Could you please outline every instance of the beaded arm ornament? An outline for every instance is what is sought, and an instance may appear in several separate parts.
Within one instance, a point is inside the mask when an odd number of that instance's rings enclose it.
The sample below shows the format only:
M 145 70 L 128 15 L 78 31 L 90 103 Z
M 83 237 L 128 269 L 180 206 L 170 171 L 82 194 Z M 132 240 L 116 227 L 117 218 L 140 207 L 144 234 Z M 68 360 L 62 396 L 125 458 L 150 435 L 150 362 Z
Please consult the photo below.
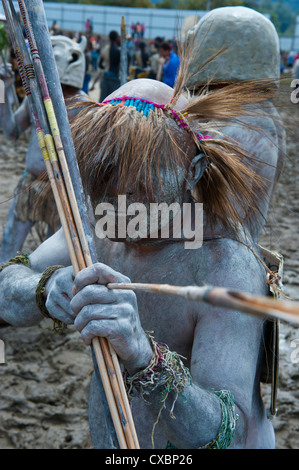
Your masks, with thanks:
M 190 126 L 186 119 L 188 114 L 186 113 L 183 114 L 169 107 L 169 105 L 161 104 L 156 103 L 146 99 L 138 97 L 126 96 L 113 98 L 102 102 L 97 105 L 102 106 L 109 104 L 113 106 L 119 105 L 120 106 L 133 106 L 148 119 L 150 110 L 154 112 L 155 108 L 160 109 L 169 117 L 173 119 L 177 123 L 178 127 L 182 128 L 191 134 L 196 136 L 199 141 L 210 138 L 212 137 L 208 136 L 204 136 L 199 133 L 196 133 Z

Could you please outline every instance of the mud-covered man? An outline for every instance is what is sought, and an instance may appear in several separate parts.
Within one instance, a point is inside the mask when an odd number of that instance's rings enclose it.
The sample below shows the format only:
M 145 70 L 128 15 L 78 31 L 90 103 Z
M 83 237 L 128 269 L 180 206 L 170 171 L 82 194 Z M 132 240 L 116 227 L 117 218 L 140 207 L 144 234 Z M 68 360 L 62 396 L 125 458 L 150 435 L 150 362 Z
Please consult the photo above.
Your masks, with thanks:
M 217 285 L 257 294 L 267 294 L 266 272 L 258 257 L 258 250 L 243 223 L 250 207 L 251 217 L 258 217 L 264 194 L 259 177 L 241 161 L 244 155 L 235 144 L 222 138 L 213 137 L 213 120 L 228 122 L 241 112 L 243 105 L 253 104 L 264 99 L 256 84 L 186 99 L 183 94 L 186 68 L 182 67 L 175 90 L 160 82 L 142 79 L 130 82 L 116 91 L 101 104 L 89 102 L 82 105 L 72 130 L 84 187 L 90 198 L 96 221 L 98 204 L 105 201 L 116 207 L 119 195 L 127 195 L 127 206 L 134 202 L 149 207 L 151 203 L 188 204 L 190 226 L 194 221 L 195 203 L 203 203 L 203 244 L 196 250 L 186 250 L 184 234 L 174 236 L 171 227 L 168 239 L 151 236 L 151 221 L 149 217 L 147 234 L 135 239 L 127 234 L 120 239 L 116 218 L 115 236 L 109 239 L 95 237 L 99 262 L 74 276 L 62 230 L 47 240 L 22 264 L 6 266 L 0 273 L 0 315 L 6 323 L 20 327 L 39 323 L 44 318 L 36 303 L 37 286 L 45 286 L 43 301 L 49 315 L 55 320 L 74 325 L 88 346 L 96 335 L 108 338 L 116 352 L 126 373 L 126 382 L 134 397 L 132 401 L 133 413 L 141 448 L 166 448 L 273 448 L 275 444 L 273 428 L 267 416 L 260 392 L 260 381 L 265 360 L 264 339 L 265 320 L 227 309 L 165 296 L 121 290 L 110 290 L 105 286 L 111 282 L 129 282 L 169 283 L 176 285 Z M 109 448 L 109 440 L 104 423 L 102 406 L 93 376 L 90 387 L 89 420 L 92 440 L 95 448 Z M 49 276 L 44 276 L 47 268 L 54 265 L 64 265 Z M 165 221 L 159 220 L 160 229 Z

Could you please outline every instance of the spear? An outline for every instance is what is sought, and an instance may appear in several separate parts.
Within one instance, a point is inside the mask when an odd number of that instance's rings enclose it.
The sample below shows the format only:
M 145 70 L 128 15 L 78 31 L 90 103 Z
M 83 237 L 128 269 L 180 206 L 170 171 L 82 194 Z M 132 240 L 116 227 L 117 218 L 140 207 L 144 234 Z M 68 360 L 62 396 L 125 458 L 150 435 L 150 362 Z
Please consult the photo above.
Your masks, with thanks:
M 109 283 L 106 288 L 113 289 L 119 289 L 139 291 L 158 294 L 170 295 L 193 301 L 204 302 L 217 307 L 240 311 L 244 313 L 260 316 L 267 316 L 272 318 L 279 319 L 293 323 L 299 324 L 299 302 L 278 300 L 274 299 L 269 296 L 254 295 L 221 287 L 209 286 L 178 286 L 166 284 L 134 283 Z
M 94 262 L 96 254 L 92 236 L 90 227 L 86 224 L 88 220 L 81 181 L 75 156 L 70 145 L 62 145 L 62 140 L 52 101 L 47 87 L 47 83 L 41 62 L 25 3 L 21 0 L 19 4 L 29 43 L 35 71 L 38 79 L 43 102 L 54 140 L 54 144 L 46 148 L 52 156 L 51 161 L 53 165 L 57 184 L 60 188 L 59 197 L 67 216 L 68 226 L 72 233 L 71 239 L 77 245 L 79 239 L 82 245 L 81 252 L 77 246 L 75 247 L 76 263 L 73 263 L 75 273 Z M 101 385 L 99 392 L 106 408 L 105 418 L 111 437 L 111 447 L 132 448 L 139 448 L 138 441 L 127 397 L 125 393 L 119 364 L 115 354 L 105 338 L 95 338 L 92 345 L 92 356 L 94 361 L 97 378 L 100 374 L 105 393 L 104 393 Z M 52 59 L 56 73 L 48 75 L 48 81 L 57 92 L 58 87 L 61 93 L 60 104 L 64 102 L 48 32 L 42 2 L 30 1 L 31 11 L 36 22 L 43 30 L 42 45 L 48 44 L 46 55 L 47 62 Z M 73 181 L 72 181 L 65 156 L 64 148 L 68 149 L 69 157 L 73 158 L 72 163 Z M 71 202 L 72 209 L 75 213 L 75 218 L 79 228 L 77 234 L 73 226 L 74 222 L 72 218 L 73 214 L 69 213 L 68 198 Z M 73 182 L 75 180 L 79 201 L 84 212 L 82 219 L 74 193 Z M 59 116 L 63 128 L 69 127 L 67 116 L 64 108 L 65 115 L 60 111 Z M 32 86 L 36 86 L 32 66 L 27 78 Z M 11 0 L 9 0 L 13 18 L 16 19 L 16 14 Z M 72 143 L 70 130 L 65 143 Z M 111 415 L 110 420 L 107 414 L 107 402 Z M 40 106 L 40 99 L 35 92 L 35 98 Z M 58 160 L 63 170 L 63 179 L 60 171 Z M 87 234 L 84 232 L 83 219 L 86 226 Z M 29 70 L 28 64 L 24 64 L 25 71 Z M 67 182 L 66 187 L 62 186 L 65 178 Z M 2 1 L 7 9 L 6 0 Z M 111 417 L 113 422 L 114 430 L 111 425 Z
M 38 139 L 42 154 L 57 207 L 59 215 L 64 231 L 69 249 L 71 259 L 77 267 L 76 257 L 73 246 L 61 200 L 58 194 L 57 186 L 51 161 L 56 159 L 55 150 L 53 146 L 45 111 L 41 104 L 40 95 L 37 82 L 34 73 L 31 60 L 25 42 L 24 44 L 23 35 L 15 10 L 10 13 L 6 0 L 3 0 L 3 7 L 8 21 L 11 41 L 14 48 L 17 62 L 23 85 L 34 120 Z M 56 170 L 56 178 L 60 176 Z
M 79 263 L 79 269 L 83 269 L 97 261 L 95 247 L 92 233 L 87 216 L 88 212 L 85 203 L 83 189 L 74 149 L 70 145 L 72 141 L 61 88 L 47 27 L 45 14 L 42 2 L 38 0 L 31 0 L 29 13 L 23 0 L 19 0 L 19 5 L 27 35 L 35 69 L 40 85 L 54 140 L 66 185 L 67 194 L 72 208 L 75 221 L 77 225 L 79 238 L 82 246 L 82 254 L 84 258 L 84 263 Z M 138 448 L 139 445 L 127 396 L 124 392 L 124 386 L 119 364 L 111 346 L 105 338 L 95 338 L 92 343 L 93 354 L 97 361 L 97 367 L 100 372 L 118 441 L 121 448 Z M 66 131 L 68 135 L 62 136 L 61 130 Z M 40 61 L 39 52 L 45 56 Z M 43 64 L 48 68 L 44 74 Z M 51 86 L 51 93 L 47 87 L 47 83 Z M 35 31 L 35 35 L 31 26 L 31 21 Z M 54 108 L 53 103 L 56 104 L 57 112 Z M 81 204 L 80 211 L 77 201 Z M 74 188 L 78 189 L 75 195 Z M 83 217 L 85 222 L 85 228 L 83 224 Z

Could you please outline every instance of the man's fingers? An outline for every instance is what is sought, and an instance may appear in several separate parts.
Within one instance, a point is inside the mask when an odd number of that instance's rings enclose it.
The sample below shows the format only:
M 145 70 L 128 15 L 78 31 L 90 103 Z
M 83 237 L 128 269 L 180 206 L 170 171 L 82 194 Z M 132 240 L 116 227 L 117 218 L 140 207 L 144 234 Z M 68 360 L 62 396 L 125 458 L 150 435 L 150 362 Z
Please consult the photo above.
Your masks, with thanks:
M 80 332 L 90 324 L 89 328 L 92 327 L 93 331 L 98 331 L 97 328 L 101 327 L 101 329 L 105 323 L 107 329 L 109 326 L 109 333 L 112 334 L 113 326 L 111 321 L 116 320 L 121 317 L 123 307 L 116 305 L 103 305 L 97 309 L 92 306 L 88 305 L 82 309 L 80 313 L 76 318 L 74 324 L 75 328 Z M 94 337 L 98 335 L 97 333 L 94 333 Z
M 86 345 L 89 346 L 91 343 L 93 338 L 96 337 L 105 337 L 106 335 L 107 329 L 104 323 L 104 321 L 100 323 L 97 321 L 91 321 L 81 332 L 81 337 Z
M 61 298 L 60 297 L 59 302 L 54 300 L 55 299 L 51 298 L 47 300 L 45 305 L 47 309 L 51 316 L 60 320 L 67 324 L 72 324 L 74 321 L 74 315 L 70 308 L 70 304 L 68 303 L 70 302 L 65 299 Z
M 102 304 L 108 304 L 116 302 L 116 297 L 113 291 L 108 289 L 104 286 L 100 285 L 88 285 L 82 289 L 75 295 L 71 301 L 71 307 L 75 315 L 77 315 L 83 307 L 87 305 Z

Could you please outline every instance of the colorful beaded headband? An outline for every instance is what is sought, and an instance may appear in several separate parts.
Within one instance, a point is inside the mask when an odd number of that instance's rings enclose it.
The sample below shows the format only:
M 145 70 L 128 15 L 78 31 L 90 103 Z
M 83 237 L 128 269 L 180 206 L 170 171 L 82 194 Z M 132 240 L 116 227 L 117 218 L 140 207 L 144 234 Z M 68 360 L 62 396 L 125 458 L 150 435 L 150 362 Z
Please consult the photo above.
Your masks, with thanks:
M 199 141 L 211 138 L 210 136 L 204 136 L 199 133 L 194 132 L 190 127 L 188 122 L 186 120 L 187 113 L 181 114 L 183 113 L 178 112 L 164 104 L 158 104 L 143 98 L 127 96 L 122 96 L 103 101 L 103 102 L 98 104 L 99 106 L 103 106 L 107 104 L 114 106 L 118 105 L 122 107 L 123 106 L 132 106 L 136 108 L 140 112 L 148 119 L 150 109 L 152 112 L 156 108 L 162 109 L 165 114 L 175 120 L 179 127 L 184 129 L 190 133 L 196 136 Z

